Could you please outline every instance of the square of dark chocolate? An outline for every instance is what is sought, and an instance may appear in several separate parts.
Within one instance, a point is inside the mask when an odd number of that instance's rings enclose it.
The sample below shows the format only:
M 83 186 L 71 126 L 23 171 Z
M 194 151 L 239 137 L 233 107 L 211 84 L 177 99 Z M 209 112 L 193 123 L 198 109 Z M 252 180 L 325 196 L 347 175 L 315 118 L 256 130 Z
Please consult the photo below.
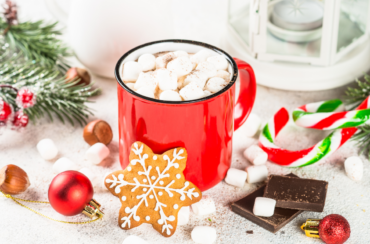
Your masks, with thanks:
M 328 182 L 319 180 L 298 178 L 296 177 L 273 175 L 270 175 L 263 195 L 264 197 L 271 198 L 276 200 L 276 206 L 281 208 L 302 210 L 320 212 L 324 210 L 325 203 L 328 186 Z
M 254 191 L 242 199 L 232 204 L 232 211 L 251 221 L 256 224 L 273 233 L 275 233 L 296 217 L 304 211 L 296 210 L 292 209 L 276 208 L 273 216 L 269 217 L 265 217 L 255 216 L 253 213 L 253 208 L 256 197 L 263 197 L 266 185 L 262 185 Z M 298 177 L 293 174 L 288 174 L 293 177 Z

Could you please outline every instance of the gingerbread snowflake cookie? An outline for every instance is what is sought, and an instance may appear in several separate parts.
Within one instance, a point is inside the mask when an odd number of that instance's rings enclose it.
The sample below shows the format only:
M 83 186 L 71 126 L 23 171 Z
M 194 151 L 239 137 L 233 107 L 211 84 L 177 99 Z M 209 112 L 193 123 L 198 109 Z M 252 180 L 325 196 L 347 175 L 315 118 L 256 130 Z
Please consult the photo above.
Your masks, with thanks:
M 202 196 L 201 192 L 193 183 L 186 181 L 182 171 L 186 168 L 187 153 L 184 148 L 177 148 L 167 151 L 161 155 L 156 154 L 147 146 L 140 142 L 136 142 L 131 146 L 130 163 L 125 170 L 120 170 L 108 175 L 105 179 L 105 185 L 111 193 L 120 199 L 122 206 L 119 213 L 119 226 L 123 229 L 130 229 L 139 226 L 143 223 L 147 223 L 152 224 L 153 228 L 166 237 L 173 235 L 177 226 L 177 218 L 179 210 L 184 206 L 188 206 L 201 200 Z

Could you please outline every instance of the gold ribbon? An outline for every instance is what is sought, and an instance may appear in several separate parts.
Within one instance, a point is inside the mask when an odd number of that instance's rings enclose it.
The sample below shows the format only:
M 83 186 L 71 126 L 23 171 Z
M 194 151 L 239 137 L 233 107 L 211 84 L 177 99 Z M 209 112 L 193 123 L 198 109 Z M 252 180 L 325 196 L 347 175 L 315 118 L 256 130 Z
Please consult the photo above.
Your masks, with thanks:
M 62 223 L 71 224 L 77 224 L 75 225 L 82 224 L 86 224 L 94 222 L 102 218 L 103 216 L 104 215 L 100 215 L 95 219 L 89 221 L 81 222 L 73 222 L 57 220 L 40 213 L 33 209 L 19 202 L 20 201 L 34 203 L 50 204 L 49 202 L 43 201 L 35 201 L 22 199 L 13 197 L 12 195 L 6 194 L 0 190 L 0 191 L 3 195 L 0 196 L 0 197 L 4 197 L 8 198 L 12 200 L 19 205 L 41 216 L 50 220 Z

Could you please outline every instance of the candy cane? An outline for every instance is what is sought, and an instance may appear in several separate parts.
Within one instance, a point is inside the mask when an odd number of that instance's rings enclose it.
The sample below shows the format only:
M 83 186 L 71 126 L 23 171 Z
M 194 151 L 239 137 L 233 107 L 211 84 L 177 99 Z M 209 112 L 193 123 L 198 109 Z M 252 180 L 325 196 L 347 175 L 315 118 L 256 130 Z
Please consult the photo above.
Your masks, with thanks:
M 318 162 L 328 157 L 348 140 L 357 132 L 357 128 L 353 127 L 369 122 L 370 108 L 370 96 L 354 111 L 341 112 L 344 108 L 343 103 L 339 100 L 332 100 L 323 102 L 307 104 L 297 109 L 293 112 L 293 119 L 297 124 L 308 128 L 325 129 L 334 129 L 339 128 L 315 145 L 309 148 L 297 151 L 292 151 L 281 148 L 275 145 L 275 140 L 280 131 L 284 128 L 289 120 L 289 116 L 288 112 L 285 108 L 281 108 L 265 126 L 262 131 L 259 140 L 259 145 L 269 155 L 269 160 L 283 166 L 290 167 L 304 167 Z

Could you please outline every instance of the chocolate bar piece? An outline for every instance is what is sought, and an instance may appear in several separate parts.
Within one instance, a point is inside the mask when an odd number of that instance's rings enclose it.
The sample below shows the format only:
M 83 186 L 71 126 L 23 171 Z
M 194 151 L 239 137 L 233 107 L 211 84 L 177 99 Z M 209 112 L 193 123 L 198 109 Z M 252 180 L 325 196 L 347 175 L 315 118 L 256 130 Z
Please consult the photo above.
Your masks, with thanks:
M 269 175 L 268 182 L 263 195 L 264 197 L 271 198 L 276 200 L 276 207 L 291 209 L 304 210 L 309 211 L 322 212 L 324 208 L 325 204 L 327 190 L 328 186 L 328 182 L 324 181 L 309 179 L 305 179 L 287 176 Z
M 258 225 L 273 233 L 275 233 L 296 217 L 304 211 L 280 208 L 276 208 L 273 216 L 269 217 L 265 217 L 255 216 L 253 213 L 253 208 L 256 197 L 262 197 L 265 189 L 266 185 L 262 185 L 262 186 L 258 188 L 244 198 L 232 204 L 232 211 L 236 213 Z M 298 177 L 293 174 L 288 175 L 292 177 Z

